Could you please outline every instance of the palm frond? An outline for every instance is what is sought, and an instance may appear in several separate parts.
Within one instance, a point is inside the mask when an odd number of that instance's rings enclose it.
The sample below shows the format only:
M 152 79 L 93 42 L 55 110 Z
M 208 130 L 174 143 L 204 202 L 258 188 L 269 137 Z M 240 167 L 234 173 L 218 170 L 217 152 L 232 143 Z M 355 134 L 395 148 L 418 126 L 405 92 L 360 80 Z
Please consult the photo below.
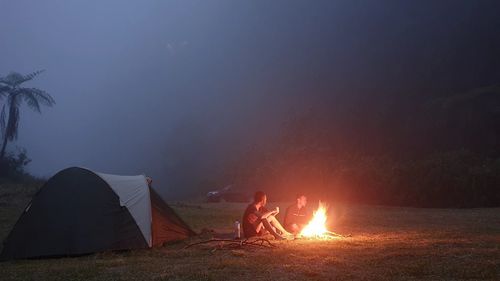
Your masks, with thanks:
M 8 85 L 4 83 L 1 83 L 0 81 L 0 99 L 1 99 L 6 96 L 11 92 L 12 89 L 13 88 Z M 1 77 L 0 79 L 2 79 Z
M 35 111 L 39 113 L 41 113 L 41 110 L 39 101 L 32 95 L 28 94 L 29 95 L 23 95 L 24 100 L 26 101 L 27 105 Z
M 51 106 L 55 104 L 55 101 L 49 94 L 42 90 L 35 88 L 19 88 L 18 90 L 18 94 L 26 101 L 27 105 L 40 114 L 41 110 L 41 109 L 40 105 Z
M 37 70 L 37 71 L 30 73 L 24 76 L 25 81 L 31 80 L 37 76 L 45 71 L 46 70 Z
M 15 87 L 27 81 L 31 80 L 43 72 L 45 71 L 43 70 L 39 70 L 25 75 L 19 74 L 21 73 L 13 72 L 9 73 L 7 76 L 1 79 L 0 80 L 1 83 L 8 85 L 12 87 Z
M 11 90 L 9 89 L 11 88 L 6 85 L 4 85 L 0 84 L 0 97 L 7 94 L 7 91 Z
M 19 81 L 21 81 L 25 78 L 24 77 L 22 74 L 15 72 L 10 72 L 9 74 L 2 79 L 2 83 L 3 83 L 12 87 L 13 87 L 19 84 Z

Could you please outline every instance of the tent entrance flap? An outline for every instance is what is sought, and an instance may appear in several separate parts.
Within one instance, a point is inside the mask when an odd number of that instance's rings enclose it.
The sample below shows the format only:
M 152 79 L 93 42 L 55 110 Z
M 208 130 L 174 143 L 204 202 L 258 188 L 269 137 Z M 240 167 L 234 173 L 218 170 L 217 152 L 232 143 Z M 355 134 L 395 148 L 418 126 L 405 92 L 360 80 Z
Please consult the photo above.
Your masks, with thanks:
M 141 175 L 135 176 L 122 176 L 99 173 L 95 173 L 100 177 L 109 184 L 109 185 L 118 196 L 119 197 L 120 205 L 126 207 L 136 222 L 149 246 L 150 248 L 152 246 L 151 223 L 152 214 L 151 213 L 151 203 L 148 185 L 145 176 Z
M 152 215 L 153 221 L 152 219 L 153 246 L 160 246 L 165 242 L 185 239 L 187 237 L 194 235 L 195 233 L 176 213 L 173 209 L 164 202 L 156 191 L 150 188 L 151 194 Z

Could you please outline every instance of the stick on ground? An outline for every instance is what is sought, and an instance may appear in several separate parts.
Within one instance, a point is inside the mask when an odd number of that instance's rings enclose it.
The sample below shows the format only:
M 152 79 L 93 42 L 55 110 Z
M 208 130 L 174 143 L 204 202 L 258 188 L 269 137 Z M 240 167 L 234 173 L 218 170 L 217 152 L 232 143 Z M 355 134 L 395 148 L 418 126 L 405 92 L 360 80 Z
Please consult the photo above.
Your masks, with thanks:
M 221 248 L 225 246 L 232 247 L 232 248 L 236 247 L 240 248 L 246 246 L 251 246 L 269 248 L 274 248 L 277 246 L 273 244 L 269 241 L 269 240 L 261 238 L 253 240 L 246 239 L 244 240 L 230 239 L 211 239 L 198 242 L 186 245 L 184 248 L 185 249 L 198 245 L 204 244 L 208 244 L 218 242 L 219 244 L 219 248 Z

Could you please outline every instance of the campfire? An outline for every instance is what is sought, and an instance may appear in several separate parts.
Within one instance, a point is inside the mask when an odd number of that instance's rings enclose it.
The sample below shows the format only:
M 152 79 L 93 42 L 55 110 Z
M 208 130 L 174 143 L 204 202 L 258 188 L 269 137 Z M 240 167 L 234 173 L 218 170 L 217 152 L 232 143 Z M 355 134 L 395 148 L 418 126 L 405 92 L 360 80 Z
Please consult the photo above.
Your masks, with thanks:
M 319 201 L 319 205 L 317 210 L 313 212 L 313 217 L 300 233 L 301 237 L 312 239 L 321 239 L 323 240 L 340 238 L 340 235 L 330 231 L 326 228 L 327 216 L 327 210 L 328 206 Z

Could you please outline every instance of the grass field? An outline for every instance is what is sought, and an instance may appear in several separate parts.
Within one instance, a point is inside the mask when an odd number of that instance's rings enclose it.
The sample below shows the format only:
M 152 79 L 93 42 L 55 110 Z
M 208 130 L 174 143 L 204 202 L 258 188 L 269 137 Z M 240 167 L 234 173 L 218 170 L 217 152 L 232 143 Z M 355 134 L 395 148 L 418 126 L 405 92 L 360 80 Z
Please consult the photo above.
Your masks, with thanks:
M 16 261 L 0 263 L 0 280 L 291 280 L 452 280 L 500 280 L 500 209 L 424 209 L 366 206 L 338 206 L 331 206 L 331 230 L 344 234 L 353 234 L 350 238 L 328 241 L 314 241 L 306 240 L 273 242 L 277 247 L 273 249 L 250 248 L 212 251 L 213 247 L 206 245 L 183 249 L 185 242 L 150 250 L 100 253 L 81 257 Z M 234 221 L 239 219 L 245 204 L 220 203 L 212 204 L 192 202 L 176 202 L 171 204 L 185 220 L 197 231 L 207 228 L 222 233 L 231 231 Z M 0 185 L 0 239 L 4 239 L 26 203 L 35 191 L 34 187 Z M 287 204 L 278 204 L 283 211 Z

